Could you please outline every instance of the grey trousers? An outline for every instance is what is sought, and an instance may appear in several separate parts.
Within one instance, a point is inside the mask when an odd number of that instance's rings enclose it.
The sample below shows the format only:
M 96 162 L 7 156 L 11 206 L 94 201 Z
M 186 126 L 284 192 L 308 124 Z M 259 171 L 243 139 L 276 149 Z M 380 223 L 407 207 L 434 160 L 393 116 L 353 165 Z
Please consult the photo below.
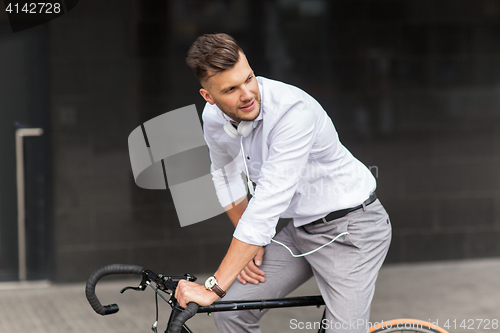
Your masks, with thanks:
M 230 287 L 224 300 L 234 300 L 280 298 L 287 295 L 314 275 L 327 307 L 326 320 L 322 322 L 327 332 L 335 332 L 350 333 L 367 332 L 371 303 L 374 293 L 377 276 L 388 250 L 391 238 L 391 228 L 389 216 L 380 202 L 376 201 L 364 209 L 360 209 L 336 220 L 310 224 L 297 228 L 291 222 L 275 236 L 275 240 L 285 244 L 296 254 L 309 252 L 328 242 L 341 233 L 346 231 L 350 234 L 338 238 L 335 242 L 307 256 L 295 258 L 283 246 L 273 242 L 267 245 L 261 268 L 265 273 L 266 282 L 256 285 L 248 283 L 244 285 L 237 280 Z M 258 322 L 265 312 L 257 310 L 214 312 L 215 323 L 221 333 L 260 332 Z M 320 318 L 311 318 L 311 321 L 320 321 Z

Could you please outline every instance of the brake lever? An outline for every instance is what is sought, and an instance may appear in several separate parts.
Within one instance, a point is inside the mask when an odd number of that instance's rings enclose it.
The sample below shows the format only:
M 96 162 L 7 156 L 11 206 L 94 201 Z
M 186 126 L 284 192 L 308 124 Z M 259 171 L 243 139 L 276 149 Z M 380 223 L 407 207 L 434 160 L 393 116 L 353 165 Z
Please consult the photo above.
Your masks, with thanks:
M 184 275 L 185 279 L 188 281 L 195 282 L 197 279 L 197 277 L 193 275 L 187 273 L 187 274 Z
M 124 288 L 119 292 L 123 294 L 125 291 L 130 290 L 140 291 L 144 291 L 145 290 L 141 286 L 135 287 L 129 286 Z
M 147 286 L 150 282 L 149 276 L 149 272 L 150 271 L 146 270 L 142 273 L 142 279 L 138 287 L 134 287 L 130 286 L 124 288 L 119 292 L 123 294 L 124 292 L 128 290 L 143 291 L 145 290 Z

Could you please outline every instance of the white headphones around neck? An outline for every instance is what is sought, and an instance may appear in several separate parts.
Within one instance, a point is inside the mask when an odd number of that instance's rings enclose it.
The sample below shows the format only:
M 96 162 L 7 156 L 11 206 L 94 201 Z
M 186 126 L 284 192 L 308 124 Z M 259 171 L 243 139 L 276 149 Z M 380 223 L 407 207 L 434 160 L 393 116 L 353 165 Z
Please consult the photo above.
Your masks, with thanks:
M 227 134 L 232 138 L 236 139 L 240 135 L 240 140 L 241 154 L 245 168 L 246 172 L 247 179 L 247 183 L 250 194 L 253 195 L 255 190 L 252 182 L 249 177 L 249 173 L 248 168 L 246 161 L 245 154 L 243 146 L 243 137 L 247 137 L 251 133 L 253 129 L 253 121 L 242 121 L 236 126 L 225 118 L 221 111 L 221 116 L 224 122 L 224 129 Z
M 227 134 L 232 138 L 236 138 L 239 136 L 246 137 L 252 132 L 253 128 L 253 121 L 241 121 L 235 128 L 235 125 L 224 117 L 223 113 L 221 111 L 221 116 L 224 122 L 224 129 Z

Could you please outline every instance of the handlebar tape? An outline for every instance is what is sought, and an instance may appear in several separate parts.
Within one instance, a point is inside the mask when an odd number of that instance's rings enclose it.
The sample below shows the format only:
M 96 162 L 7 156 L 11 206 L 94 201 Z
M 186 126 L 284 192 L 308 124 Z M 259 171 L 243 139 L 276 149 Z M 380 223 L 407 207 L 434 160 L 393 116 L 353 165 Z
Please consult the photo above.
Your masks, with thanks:
M 103 277 L 107 275 L 116 274 L 135 274 L 140 275 L 144 270 L 144 268 L 136 265 L 112 264 L 101 268 L 95 271 L 89 278 L 87 282 L 85 291 L 86 297 L 91 306 L 95 312 L 101 315 L 105 315 L 112 314 L 118 312 L 119 308 L 117 304 L 112 304 L 103 306 L 97 297 L 95 293 L 95 287 L 98 281 Z
M 169 327 L 169 331 L 166 332 L 168 333 L 181 333 L 181 330 L 185 322 L 196 314 L 198 310 L 198 304 L 191 302 L 187 304 L 187 308 L 178 315 L 177 316 L 172 322 Z

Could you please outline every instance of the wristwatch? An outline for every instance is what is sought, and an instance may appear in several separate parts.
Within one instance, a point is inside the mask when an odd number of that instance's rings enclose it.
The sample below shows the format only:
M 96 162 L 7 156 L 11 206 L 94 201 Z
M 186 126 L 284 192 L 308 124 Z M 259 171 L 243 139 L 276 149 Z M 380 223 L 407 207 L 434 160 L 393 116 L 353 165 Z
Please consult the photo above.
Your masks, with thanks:
M 220 298 L 223 298 L 226 294 L 226 292 L 220 288 L 218 284 L 217 285 L 217 280 L 215 276 L 210 276 L 205 282 L 205 288 L 208 290 L 210 290 L 217 294 Z

